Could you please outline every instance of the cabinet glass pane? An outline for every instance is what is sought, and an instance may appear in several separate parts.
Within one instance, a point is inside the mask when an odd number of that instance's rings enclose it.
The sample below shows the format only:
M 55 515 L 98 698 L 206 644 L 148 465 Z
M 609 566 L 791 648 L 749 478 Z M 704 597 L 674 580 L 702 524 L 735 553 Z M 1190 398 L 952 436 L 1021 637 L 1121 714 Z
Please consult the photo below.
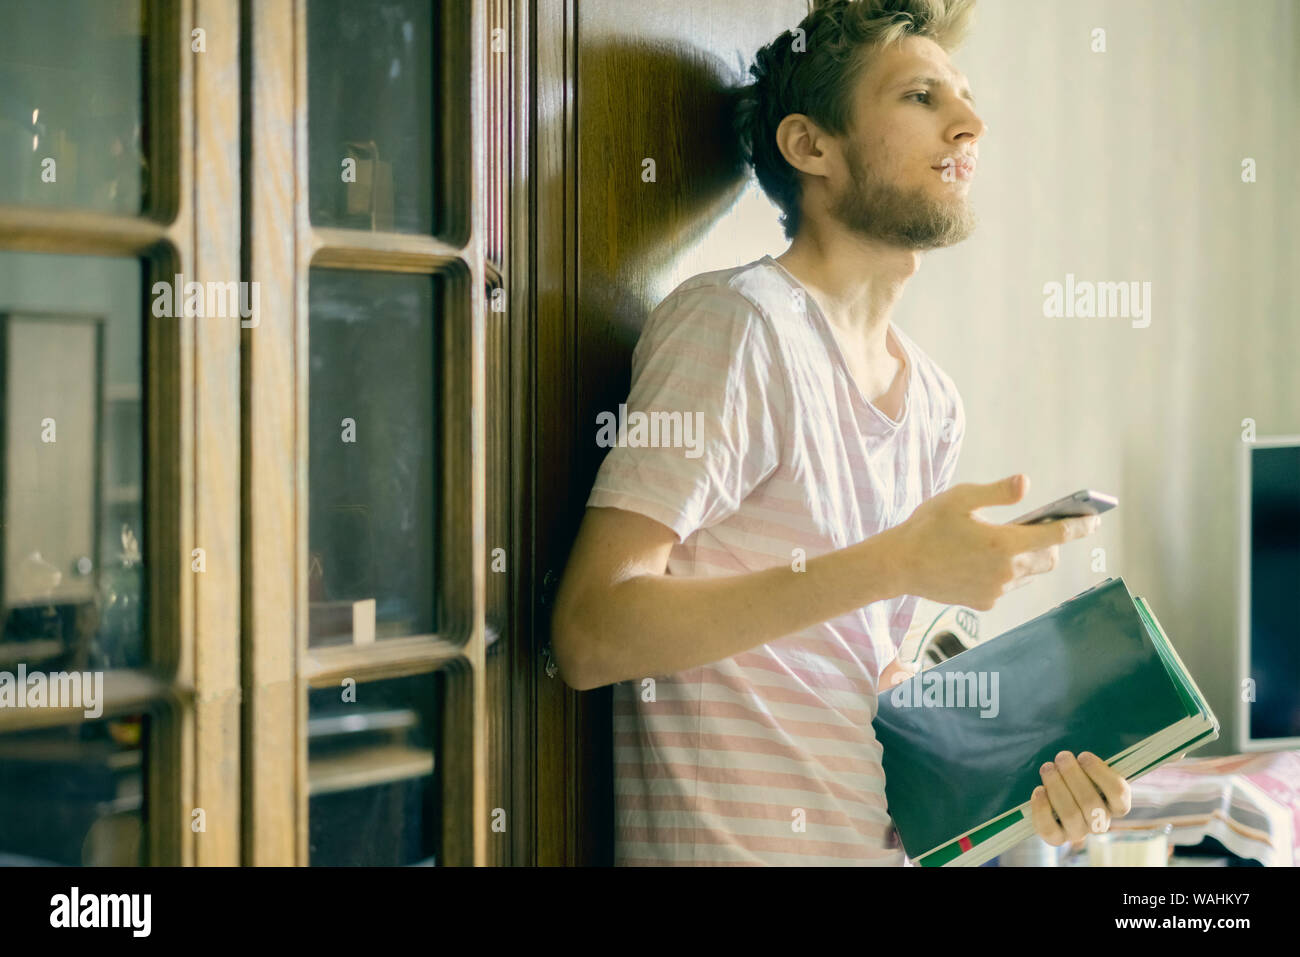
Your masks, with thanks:
M 368 230 L 431 233 L 435 227 L 435 179 L 434 68 L 442 60 L 436 53 L 436 6 L 429 0 L 308 0 L 308 105 L 310 213 L 314 225 Z
M 147 133 L 143 83 L 146 25 L 143 0 L 29 0 L 4 4 L 0 34 L 0 203 L 72 206 L 127 215 L 139 214 L 146 202 Z
M 435 673 L 363 683 L 350 688 L 309 690 L 308 752 L 309 756 L 310 865 L 433 865 L 437 856 L 440 827 L 440 792 L 436 756 L 442 695 L 441 676 Z
M 310 412 L 309 455 L 309 644 L 368 643 L 374 639 L 435 633 L 439 439 L 437 300 L 434 277 L 312 268 L 309 291 Z
M 0 252 L 0 560 L 0 671 L 20 662 L 31 668 L 108 670 L 142 665 L 145 585 L 143 555 L 142 265 L 133 259 Z
M 131 866 L 145 863 L 144 814 L 143 803 L 148 716 L 136 715 L 69 726 L 0 735 L 0 866 L 42 865 Z

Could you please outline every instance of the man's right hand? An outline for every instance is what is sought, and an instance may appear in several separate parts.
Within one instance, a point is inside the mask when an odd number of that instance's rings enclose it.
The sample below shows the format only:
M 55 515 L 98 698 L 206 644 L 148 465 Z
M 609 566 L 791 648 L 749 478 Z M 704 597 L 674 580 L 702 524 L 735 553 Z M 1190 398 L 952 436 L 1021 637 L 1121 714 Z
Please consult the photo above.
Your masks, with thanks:
M 1031 581 L 1033 576 L 1056 568 L 1060 545 L 1092 533 L 1101 524 L 1098 516 L 1071 518 L 1035 525 L 995 524 L 973 514 L 980 508 L 1019 503 L 1029 488 L 1028 476 L 1018 474 L 990 484 L 961 483 L 921 504 L 906 521 L 892 529 L 898 544 L 905 593 L 947 604 L 960 605 L 983 612 L 992 609 L 1000 596 Z

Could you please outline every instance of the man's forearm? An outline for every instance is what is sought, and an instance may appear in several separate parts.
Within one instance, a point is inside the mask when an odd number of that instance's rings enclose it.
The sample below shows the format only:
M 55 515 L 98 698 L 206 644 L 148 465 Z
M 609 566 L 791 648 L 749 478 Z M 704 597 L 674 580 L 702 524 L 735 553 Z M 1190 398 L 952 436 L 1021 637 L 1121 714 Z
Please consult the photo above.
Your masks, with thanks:
M 897 527 L 858 544 L 808 560 L 802 572 L 784 566 L 733 576 L 703 578 L 640 574 L 609 587 L 579 610 L 571 625 L 581 632 L 579 661 L 571 663 L 569 681 L 581 690 L 642 677 L 669 674 L 718 661 L 906 591 L 906 560 Z

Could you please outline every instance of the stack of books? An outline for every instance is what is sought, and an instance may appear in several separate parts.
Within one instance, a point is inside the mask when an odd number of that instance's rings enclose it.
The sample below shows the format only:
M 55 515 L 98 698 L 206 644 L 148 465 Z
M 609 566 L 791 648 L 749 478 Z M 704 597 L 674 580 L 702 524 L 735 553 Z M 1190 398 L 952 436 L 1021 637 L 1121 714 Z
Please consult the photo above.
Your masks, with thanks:
M 879 695 L 873 726 L 881 744 L 889 810 L 908 857 L 921 866 L 977 866 L 1034 834 L 1028 798 L 1041 781 L 1039 768 L 1062 751 L 1095 753 L 1129 781 L 1218 738 L 1220 725 L 1145 600 L 1133 596 L 1122 578 L 1110 578 L 1018 627 L 963 652 Z

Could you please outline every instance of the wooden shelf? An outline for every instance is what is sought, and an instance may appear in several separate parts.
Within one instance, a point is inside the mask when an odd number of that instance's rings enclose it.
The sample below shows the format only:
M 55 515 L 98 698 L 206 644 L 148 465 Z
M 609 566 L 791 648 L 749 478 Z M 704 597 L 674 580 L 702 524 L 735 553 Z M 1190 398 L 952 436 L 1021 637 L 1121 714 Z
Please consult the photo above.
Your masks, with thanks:
M 35 639 L 24 641 L 0 642 L 0 664 L 8 664 L 20 662 L 32 663 L 63 654 L 68 650 L 68 643 L 57 639 Z
M 70 737 L 62 738 L 39 737 L 32 739 L 0 739 L 0 760 L 48 764 L 102 765 L 115 770 L 126 770 L 141 767 L 141 750 L 125 748 L 111 741 L 84 741 Z
M 419 713 L 413 709 L 403 708 L 378 711 L 347 712 L 312 718 L 308 720 L 308 739 L 313 740 L 351 734 L 382 731 L 389 732 L 404 730 L 416 727 L 419 723 Z
M 312 759 L 309 763 L 309 795 L 314 796 L 392 783 L 433 774 L 434 755 L 432 750 L 394 744 L 367 749 L 358 753 L 348 753 Z

